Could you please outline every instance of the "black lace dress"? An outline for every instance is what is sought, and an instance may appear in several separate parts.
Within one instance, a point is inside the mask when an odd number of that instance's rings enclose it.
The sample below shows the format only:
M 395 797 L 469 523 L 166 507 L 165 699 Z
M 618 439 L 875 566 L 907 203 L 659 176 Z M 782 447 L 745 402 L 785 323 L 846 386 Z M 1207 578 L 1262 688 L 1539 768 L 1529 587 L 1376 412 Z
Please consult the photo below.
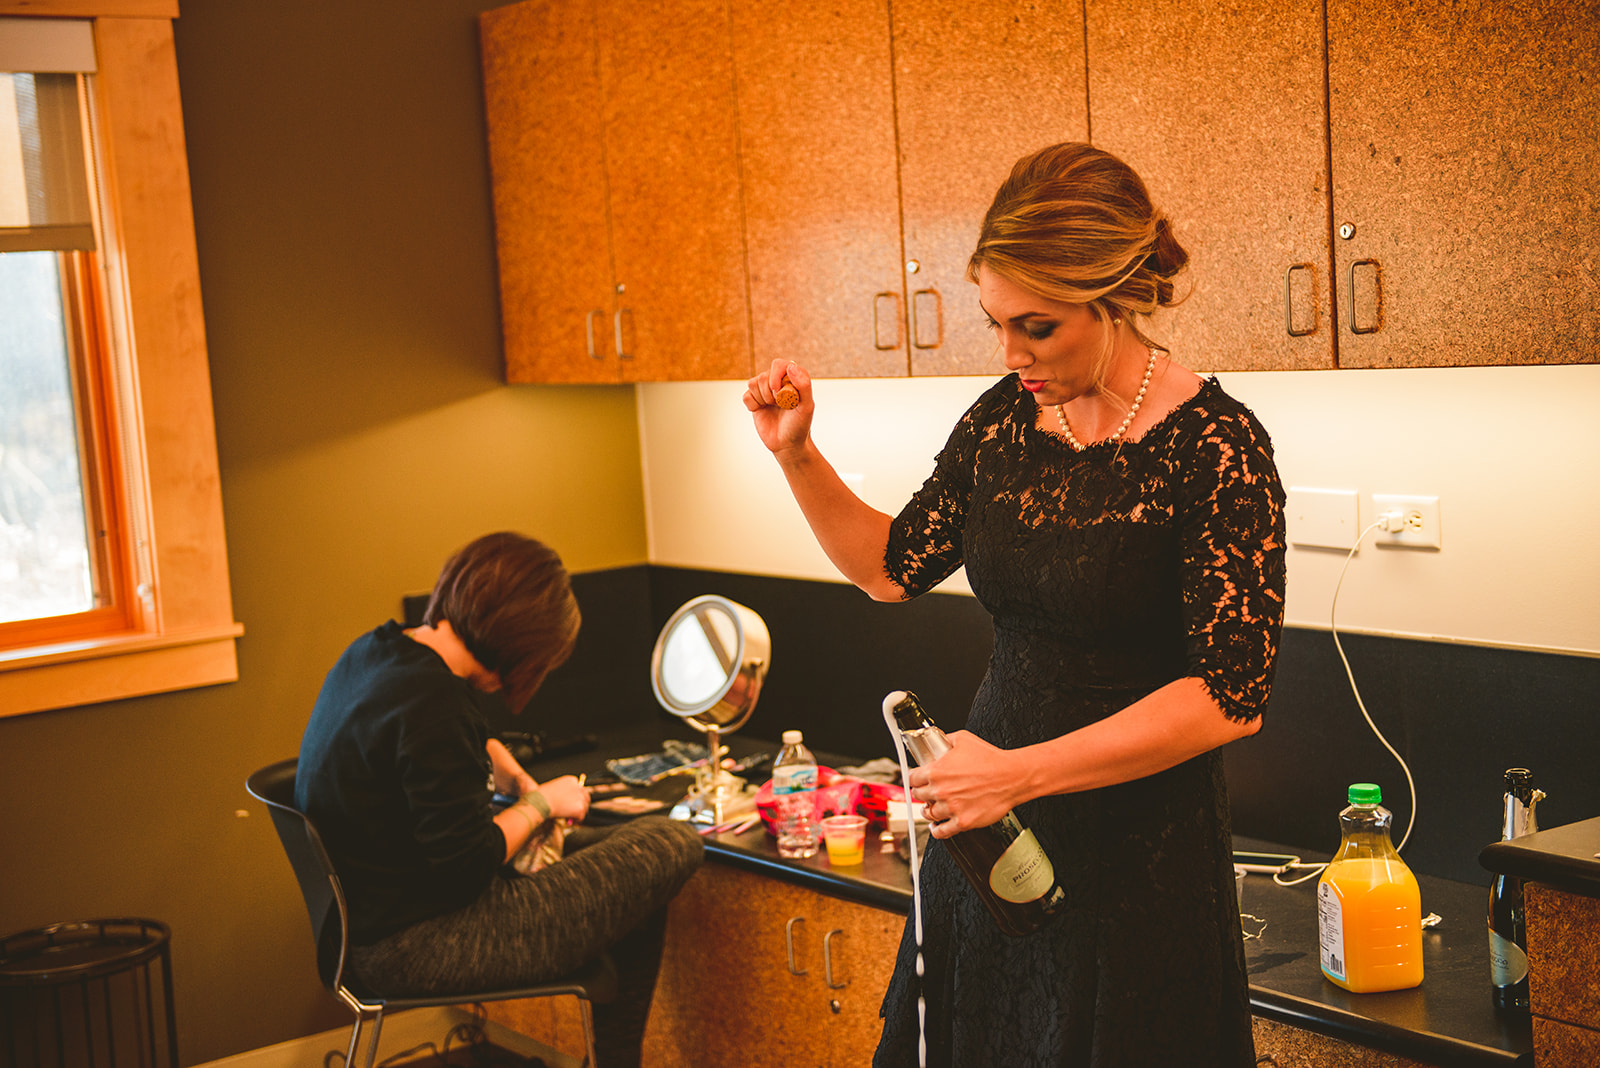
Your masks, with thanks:
M 1179 677 L 1198 676 L 1229 718 L 1258 717 L 1267 699 L 1283 615 L 1283 495 L 1265 430 L 1214 379 L 1135 441 L 1094 445 L 1080 453 L 1036 426 L 1037 402 L 1010 375 L 985 392 L 956 427 L 929 480 L 893 522 L 886 572 L 912 596 L 928 590 L 964 563 L 973 592 L 993 617 L 996 642 L 988 672 L 974 700 L 966 728 L 1004 749 L 1057 737 L 1101 719 Z M 1154 776 L 1108 788 L 1037 799 L 1018 807 L 1052 859 L 1070 905 L 1043 931 L 1018 939 L 1001 934 L 940 843 L 933 842 L 922 864 L 925 980 L 916 979 L 914 927 L 908 922 L 883 1008 L 884 1032 L 875 1065 L 917 1065 L 917 997 L 925 995 L 929 1066 L 1093 1066 L 1097 1068 L 1202 1068 L 1253 1064 L 1247 980 L 1231 863 L 1230 827 L 1221 755 L 1213 751 Z

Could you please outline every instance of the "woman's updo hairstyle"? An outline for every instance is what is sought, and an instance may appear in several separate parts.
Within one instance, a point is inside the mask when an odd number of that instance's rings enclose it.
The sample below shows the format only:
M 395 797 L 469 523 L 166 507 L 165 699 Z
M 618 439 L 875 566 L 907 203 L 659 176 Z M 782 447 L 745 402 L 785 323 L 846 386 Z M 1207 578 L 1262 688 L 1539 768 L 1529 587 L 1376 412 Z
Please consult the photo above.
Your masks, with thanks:
M 1178 303 L 1172 279 L 1187 265 L 1189 254 L 1176 240 L 1166 217 L 1154 209 L 1142 179 L 1120 158 L 1084 143 L 1070 142 L 1045 147 L 1019 160 L 1000 187 L 983 222 L 978 243 L 968 265 L 967 278 L 976 283 L 980 266 L 1046 298 L 1089 306 L 1102 321 L 1129 315 L 1148 316 L 1158 308 Z

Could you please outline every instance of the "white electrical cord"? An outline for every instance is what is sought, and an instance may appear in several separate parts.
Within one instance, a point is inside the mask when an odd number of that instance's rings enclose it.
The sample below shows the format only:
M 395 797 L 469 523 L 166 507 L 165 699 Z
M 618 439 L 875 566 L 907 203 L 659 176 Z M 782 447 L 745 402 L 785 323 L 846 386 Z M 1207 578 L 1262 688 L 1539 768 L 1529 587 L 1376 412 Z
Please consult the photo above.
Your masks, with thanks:
M 1407 764 L 1376 726 L 1362 699 L 1350 665 L 1339 640 L 1336 624 L 1336 612 L 1339 593 L 1351 562 L 1368 534 L 1382 526 L 1396 531 L 1401 528 L 1390 524 L 1404 522 L 1403 515 L 1395 510 L 1386 513 L 1362 531 L 1346 558 L 1336 585 L 1330 608 L 1330 630 L 1358 707 L 1372 732 L 1388 752 L 1396 759 L 1405 775 L 1410 793 L 1411 809 L 1406 830 L 1396 850 L 1403 850 L 1408 840 L 1415 821 L 1417 802 L 1414 780 Z M 1318 876 L 1327 864 L 1312 865 L 1310 873 L 1294 880 L 1283 880 L 1280 873 L 1274 874 L 1274 883 L 1285 886 L 1292 886 Z

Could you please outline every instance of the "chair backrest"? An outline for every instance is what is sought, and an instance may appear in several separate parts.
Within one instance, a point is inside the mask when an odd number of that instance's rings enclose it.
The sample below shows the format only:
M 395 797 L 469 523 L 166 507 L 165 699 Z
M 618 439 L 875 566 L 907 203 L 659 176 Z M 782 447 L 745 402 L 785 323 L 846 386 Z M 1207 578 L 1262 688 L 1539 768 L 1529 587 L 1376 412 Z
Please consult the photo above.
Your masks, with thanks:
M 318 970 L 323 983 L 337 994 L 343 984 L 347 939 L 347 913 L 341 884 L 320 836 L 309 819 L 295 805 L 295 780 L 297 759 L 291 758 L 262 768 L 250 775 L 246 783 L 247 791 L 266 805 L 294 872 L 304 899 L 317 949 Z

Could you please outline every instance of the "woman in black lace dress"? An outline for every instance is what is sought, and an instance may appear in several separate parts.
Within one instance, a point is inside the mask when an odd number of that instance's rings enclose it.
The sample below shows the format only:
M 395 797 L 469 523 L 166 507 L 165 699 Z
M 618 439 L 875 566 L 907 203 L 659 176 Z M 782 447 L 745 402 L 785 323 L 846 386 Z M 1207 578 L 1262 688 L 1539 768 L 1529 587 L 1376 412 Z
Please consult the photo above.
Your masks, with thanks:
M 895 518 L 876 511 L 852 495 L 811 442 L 812 384 L 804 369 L 783 359 L 750 381 L 745 402 L 821 544 L 845 576 L 878 600 L 901 600 L 926 592 L 964 563 L 973 592 L 993 617 L 996 641 L 988 673 L 949 755 L 911 775 L 915 798 L 927 805 L 936 841 L 1018 809 L 1052 858 L 1071 905 L 1045 929 L 1020 939 L 1002 934 L 937 842 L 922 863 L 925 977 L 918 979 L 910 923 L 884 1004 L 879 1066 L 917 1064 L 919 995 L 925 997 L 928 1065 L 1155 1068 L 1252 1065 L 1253 1047 L 1242 941 L 1231 868 L 1231 837 L 1220 746 L 1257 731 L 1269 691 L 1283 613 L 1283 495 L 1265 430 L 1214 380 L 1201 380 L 1146 337 L 1139 322 L 1175 297 L 1172 280 L 1188 259 L 1131 168 L 1084 144 L 1061 144 L 1021 159 L 996 195 L 968 268 L 1010 374 L 983 393 L 958 423 L 927 482 Z M 774 406 L 785 377 L 799 390 L 798 408 Z

